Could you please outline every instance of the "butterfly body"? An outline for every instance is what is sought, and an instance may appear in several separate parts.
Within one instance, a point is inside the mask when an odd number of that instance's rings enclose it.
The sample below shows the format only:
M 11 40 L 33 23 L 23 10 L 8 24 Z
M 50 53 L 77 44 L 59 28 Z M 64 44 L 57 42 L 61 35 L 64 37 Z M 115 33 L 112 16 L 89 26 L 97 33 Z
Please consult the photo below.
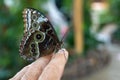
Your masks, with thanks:
M 61 44 L 62 44 L 59 40 L 53 27 L 47 18 L 37 10 L 32 8 L 26 8 L 28 9 L 24 9 L 23 14 L 24 27 L 25 27 L 24 31 L 24 35 L 21 42 L 20 47 L 20 55 L 25 59 L 30 60 L 34 60 L 42 56 L 44 56 L 52 53 L 57 50 L 61 48 Z

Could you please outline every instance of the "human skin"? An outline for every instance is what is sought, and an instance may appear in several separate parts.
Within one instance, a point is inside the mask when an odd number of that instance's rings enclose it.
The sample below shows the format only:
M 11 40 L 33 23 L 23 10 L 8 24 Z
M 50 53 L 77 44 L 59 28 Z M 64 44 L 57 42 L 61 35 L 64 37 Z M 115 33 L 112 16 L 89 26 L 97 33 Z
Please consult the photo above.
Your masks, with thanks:
M 68 52 L 64 49 L 62 49 L 60 50 L 55 54 L 51 54 L 43 57 L 41 57 L 29 65 L 24 67 L 23 69 L 18 72 L 15 76 L 8 80 L 60 80 L 64 70 L 64 68 L 68 58 Z

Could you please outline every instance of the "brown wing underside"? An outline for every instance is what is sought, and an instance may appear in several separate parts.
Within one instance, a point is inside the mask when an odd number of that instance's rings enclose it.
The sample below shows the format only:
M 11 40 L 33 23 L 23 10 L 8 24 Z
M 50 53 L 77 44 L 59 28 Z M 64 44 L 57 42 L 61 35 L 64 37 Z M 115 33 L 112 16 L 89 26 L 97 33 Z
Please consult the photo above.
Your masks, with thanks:
M 23 53 L 21 54 L 26 55 L 26 59 L 29 60 L 33 59 L 32 60 L 36 59 L 36 55 L 39 53 L 35 51 L 32 53 L 31 52 L 32 48 L 31 50 L 31 43 L 35 43 L 35 40 L 34 39 L 35 35 L 34 34 L 40 31 L 44 33 L 45 33 L 45 40 L 44 38 L 43 42 L 38 42 L 38 45 L 35 46 L 35 50 L 37 50 L 37 46 L 38 47 L 40 55 L 39 56 L 39 57 L 47 55 L 53 53 L 56 48 L 57 44 L 59 44 L 60 43 L 56 34 L 57 33 L 55 33 L 53 28 L 50 27 L 52 27 L 48 22 L 46 23 L 44 22 L 40 24 L 41 27 L 39 31 L 34 31 L 36 32 L 32 33 L 28 40 L 27 40 L 25 45 L 24 48 Z M 50 28 L 52 29 L 49 29 Z
M 50 22 L 48 20 L 44 21 L 46 20 L 43 20 L 47 18 L 37 10 L 32 8 L 28 8 L 30 9 L 25 9 L 23 15 L 25 23 L 25 31 L 24 36 L 21 42 L 20 47 L 20 53 L 22 57 L 28 60 L 33 60 L 39 57 L 49 54 L 53 53 L 55 49 L 59 46 L 60 46 L 60 42 L 54 29 Z M 40 34 L 39 37 L 40 39 L 42 34 L 43 37 L 41 41 L 35 39 L 36 35 L 37 34 L 39 33 Z M 28 13 L 28 12 L 32 14 L 30 16 Z M 41 20 L 40 21 L 37 19 L 41 18 Z M 31 16 L 31 18 L 28 17 Z M 38 20 L 39 22 L 36 21 Z M 33 16 L 34 15 L 36 16 Z

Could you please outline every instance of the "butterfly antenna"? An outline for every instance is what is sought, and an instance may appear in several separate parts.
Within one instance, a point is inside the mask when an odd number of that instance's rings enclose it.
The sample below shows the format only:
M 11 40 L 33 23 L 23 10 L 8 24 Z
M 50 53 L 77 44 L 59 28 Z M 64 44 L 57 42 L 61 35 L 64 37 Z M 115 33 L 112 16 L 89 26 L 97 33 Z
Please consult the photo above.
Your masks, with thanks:
M 64 44 L 63 43 L 67 35 L 70 30 L 70 26 L 64 34 L 61 40 L 62 45 L 64 46 Z M 65 54 L 64 52 L 64 56 L 67 61 Z
M 60 42 L 61 42 L 61 48 L 63 48 L 64 47 L 64 43 L 63 43 L 69 31 L 69 27 L 66 32 L 64 34 Z
M 68 33 L 70 28 L 68 28 L 66 32 L 64 34 L 61 40 L 61 42 L 65 42 L 64 41 Z

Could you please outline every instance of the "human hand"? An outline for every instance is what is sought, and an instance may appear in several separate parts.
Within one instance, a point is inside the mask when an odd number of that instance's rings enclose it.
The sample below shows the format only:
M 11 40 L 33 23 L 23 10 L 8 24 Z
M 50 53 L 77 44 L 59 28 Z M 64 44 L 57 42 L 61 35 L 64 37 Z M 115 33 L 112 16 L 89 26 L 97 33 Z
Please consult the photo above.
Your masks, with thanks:
M 56 54 L 54 54 L 49 55 L 42 57 L 39 58 L 39 59 L 27 66 L 26 66 L 20 71 L 12 78 L 9 80 L 60 80 L 61 77 L 64 70 L 64 68 L 68 58 L 68 52 L 64 49 L 59 50 Z

